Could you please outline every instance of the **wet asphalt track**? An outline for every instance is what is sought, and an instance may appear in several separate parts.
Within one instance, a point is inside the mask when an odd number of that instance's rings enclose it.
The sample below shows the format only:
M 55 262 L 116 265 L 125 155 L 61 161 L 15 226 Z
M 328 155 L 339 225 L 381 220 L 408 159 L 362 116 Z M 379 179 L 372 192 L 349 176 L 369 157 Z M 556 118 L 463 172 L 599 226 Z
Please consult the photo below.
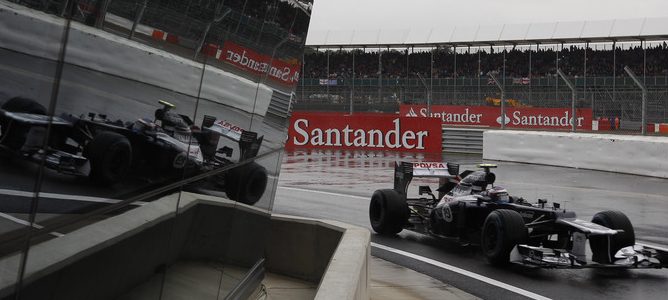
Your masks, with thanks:
M 634 224 L 638 241 L 668 247 L 668 180 L 638 176 L 565 168 L 499 162 L 496 185 L 508 188 L 511 193 L 530 199 L 543 198 L 558 202 L 567 209 L 576 211 L 581 219 L 589 220 L 598 211 L 613 209 L 624 211 Z M 396 239 L 372 234 L 372 242 L 408 252 L 456 267 L 461 268 L 544 297 L 556 299 L 665 299 L 668 288 L 668 270 L 635 270 L 623 271 L 601 270 L 552 270 L 530 269 L 519 266 L 498 268 L 488 265 L 477 248 L 463 246 L 404 230 Z M 368 218 L 368 202 L 373 190 L 392 187 L 393 162 L 400 159 L 411 160 L 417 159 L 391 154 L 370 155 L 361 153 L 348 155 L 332 152 L 318 152 L 313 154 L 293 153 L 284 158 L 274 212 L 343 221 L 370 229 Z M 417 270 L 485 299 L 514 299 L 526 297 L 457 273 L 374 247 L 371 251 L 373 255 Z M 480 156 L 459 156 L 445 155 L 444 160 L 458 162 L 471 169 L 480 160 Z M 416 158 L 432 160 L 436 158 Z

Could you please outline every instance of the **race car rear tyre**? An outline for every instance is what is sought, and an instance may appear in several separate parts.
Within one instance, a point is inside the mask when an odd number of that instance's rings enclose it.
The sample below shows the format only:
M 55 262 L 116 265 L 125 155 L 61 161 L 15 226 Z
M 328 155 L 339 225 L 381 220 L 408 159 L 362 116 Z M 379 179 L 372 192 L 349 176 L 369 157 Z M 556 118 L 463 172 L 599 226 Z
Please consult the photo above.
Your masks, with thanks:
M 249 205 L 253 205 L 260 200 L 264 193 L 268 182 L 267 172 L 265 168 L 254 162 L 231 169 L 225 176 L 225 192 L 230 199 Z
M 635 245 L 635 236 L 634 229 L 631 222 L 625 214 L 619 211 L 603 211 L 594 215 L 591 222 L 612 229 L 624 231 L 610 236 L 591 236 L 589 239 L 590 245 L 593 255 L 592 260 L 599 263 L 608 264 L 614 262 L 614 256 L 619 249 L 626 247 Z M 609 239 L 610 243 L 608 246 L 608 240 Z
M 4 103 L 0 107 L 1 109 L 12 112 L 21 113 L 26 113 L 42 115 L 46 115 L 47 112 L 45 107 L 35 101 L 31 99 L 19 97 L 15 97 L 10 99 Z
M 394 190 L 390 189 L 382 189 L 374 191 L 370 203 L 369 212 L 370 222 L 373 229 L 376 232 L 383 235 L 395 235 L 401 231 L 408 220 L 409 214 L 409 209 L 404 197 Z
M 501 265 L 509 262 L 510 253 L 516 245 L 525 243 L 528 239 L 528 230 L 521 215 L 517 211 L 506 209 L 500 209 L 491 212 L 485 220 L 481 236 L 481 248 L 484 255 L 489 262 L 494 265 Z
M 118 133 L 105 131 L 96 135 L 90 143 L 86 146 L 85 153 L 86 158 L 90 161 L 91 169 L 90 178 L 95 181 L 102 184 L 112 184 L 118 182 L 125 177 L 131 168 L 132 158 L 132 148 L 128 139 L 124 136 Z

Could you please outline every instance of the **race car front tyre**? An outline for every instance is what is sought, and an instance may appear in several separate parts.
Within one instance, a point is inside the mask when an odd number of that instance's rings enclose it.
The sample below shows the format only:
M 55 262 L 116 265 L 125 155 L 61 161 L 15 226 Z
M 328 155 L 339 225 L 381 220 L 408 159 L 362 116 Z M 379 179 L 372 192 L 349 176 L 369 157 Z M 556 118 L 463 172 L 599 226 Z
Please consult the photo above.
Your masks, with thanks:
M 268 182 L 267 172 L 265 168 L 254 162 L 231 169 L 225 176 L 225 192 L 230 199 L 249 205 L 253 205 L 260 200 L 264 193 Z
M 591 249 L 593 254 L 592 259 L 593 261 L 604 264 L 611 264 L 614 260 L 614 255 L 622 248 L 629 246 L 633 246 L 635 243 L 635 236 L 634 229 L 631 222 L 625 214 L 619 211 L 603 211 L 594 215 L 591 222 L 608 228 L 622 231 L 610 236 L 591 236 L 589 239 Z
M 481 248 L 484 255 L 489 262 L 494 265 L 500 265 L 508 263 L 509 259 L 510 253 L 516 245 L 525 243 L 528 239 L 528 230 L 521 215 L 517 211 L 506 209 L 500 209 L 491 212 L 485 220 L 481 236 Z
M 126 176 L 130 169 L 132 160 L 132 148 L 128 139 L 124 136 L 118 133 L 105 131 L 98 134 L 88 144 L 84 152 L 86 157 L 90 161 L 91 169 L 90 178 L 95 181 L 102 184 L 112 184 L 118 182 Z
M 30 127 L 29 125 L 25 125 L 15 122 L 10 126 L 11 121 L 0 119 L 0 141 L 9 148 L 16 149 L 20 148 L 24 143 Z M 0 108 L 1 109 L 11 112 L 20 113 L 26 113 L 42 115 L 46 115 L 46 109 L 42 105 L 31 99 L 19 97 L 15 97 L 8 100 L 1 105 Z
M 373 229 L 376 232 L 383 235 L 395 235 L 401 231 L 409 218 L 409 209 L 404 197 L 394 190 L 390 189 L 383 189 L 374 191 L 370 203 L 369 212 L 370 222 Z
M 12 112 L 21 113 L 26 113 L 42 115 L 46 115 L 47 112 L 44 106 L 31 99 L 19 97 L 15 97 L 8 100 L 0 106 L 1 109 Z

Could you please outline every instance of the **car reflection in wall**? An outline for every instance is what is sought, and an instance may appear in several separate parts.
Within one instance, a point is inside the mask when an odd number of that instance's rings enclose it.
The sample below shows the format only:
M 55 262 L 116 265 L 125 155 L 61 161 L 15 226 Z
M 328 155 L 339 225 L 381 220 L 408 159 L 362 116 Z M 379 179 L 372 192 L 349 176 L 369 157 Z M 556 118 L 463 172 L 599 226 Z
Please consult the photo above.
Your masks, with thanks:
M 636 244 L 633 226 L 625 214 L 618 211 L 605 211 L 595 214 L 591 222 L 577 219 L 574 212 L 563 210 L 557 202 L 548 207 L 546 200 L 530 203 L 519 197 L 510 196 L 505 189 L 493 185 L 496 177 L 489 169 L 497 167 L 489 164 L 478 165 L 485 170 L 459 172 L 459 165 L 441 162 L 427 163 L 396 162 L 394 177 L 394 188 L 375 191 L 371 199 L 369 212 L 371 225 L 375 232 L 386 235 L 394 235 L 406 229 L 467 244 L 480 245 L 483 254 L 490 263 L 500 265 L 510 262 L 527 266 L 547 268 L 660 268 L 668 266 L 668 252 L 645 245 Z M 429 186 L 419 186 L 419 198 L 407 198 L 408 185 L 414 177 L 426 177 L 439 178 L 441 197 L 436 197 Z M 592 254 L 591 260 L 586 257 L 586 243 L 588 239 Z
M 189 117 L 175 113 L 173 104 L 160 100 L 161 108 L 156 109 L 154 119 L 144 118 L 131 122 L 109 120 L 106 115 L 92 113 L 79 117 L 67 114 L 60 117 L 47 116 L 46 109 L 38 103 L 30 99 L 15 97 L 0 105 L 0 149 L 21 158 L 40 163 L 44 161 L 45 167 L 66 174 L 88 177 L 99 184 L 113 184 L 121 181 L 129 175 L 157 177 L 198 174 L 234 164 L 230 159 L 234 150 L 226 146 L 218 148 L 220 137 L 225 137 L 239 144 L 239 162 L 256 157 L 263 139 L 254 132 L 244 130 L 225 121 L 218 121 L 213 116 L 204 116 L 201 127 L 195 125 Z M 267 170 L 254 162 L 249 162 L 208 178 L 212 183 L 223 188 L 230 199 L 253 205 L 264 193 L 267 182 Z M 48 144 L 43 148 L 47 130 L 50 130 Z

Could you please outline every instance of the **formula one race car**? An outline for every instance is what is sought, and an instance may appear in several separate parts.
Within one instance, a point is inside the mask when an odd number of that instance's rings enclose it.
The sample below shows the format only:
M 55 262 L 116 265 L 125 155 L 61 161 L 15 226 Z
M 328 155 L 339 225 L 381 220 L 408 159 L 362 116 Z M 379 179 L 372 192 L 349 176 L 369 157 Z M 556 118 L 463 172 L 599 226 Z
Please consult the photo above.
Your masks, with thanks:
M 230 159 L 234 150 L 228 146 L 217 148 L 221 136 L 238 143 L 240 151 L 239 162 L 256 157 L 263 138 L 257 137 L 257 133 L 244 130 L 239 127 L 211 116 L 204 116 L 201 127 L 196 126 L 188 116 L 177 114 L 172 111 L 174 105 L 160 100 L 163 107 L 155 110 L 155 118 L 141 118 L 133 122 L 113 121 L 102 114 L 89 113 L 87 117 L 65 114 L 60 117 L 48 116 L 44 107 L 33 100 L 17 97 L 9 100 L 0 106 L 0 150 L 20 158 L 39 163 L 44 162 L 45 167 L 64 174 L 88 177 L 99 183 L 112 184 L 120 181 L 128 175 L 142 174 L 153 177 L 160 176 L 174 177 L 180 174 L 198 174 L 234 164 Z M 224 190 L 230 199 L 249 204 L 257 202 L 264 192 L 267 182 L 266 169 L 252 161 L 212 177 Z
M 478 165 L 485 170 L 474 171 L 468 170 L 459 174 L 459 165 L 451 163 L 418 163 L 396 162 L 393 189 L 376 190 L 371 198 L 369 212 L 372 229 L 379 234 L 394 235 L 405 229 L 457 241 L 463 244 L 475 244 L 480 246 L 485 257 L 491 264 L 504 264 L 510 262 L 528 266 L 548 268 L 660 268 L 668 266 L 668 252 L 648 246 L 636 244 L 633 226 L 625 214 L 618 211 L 605 211 L 595 214 L 591 222 L 577 219 L 574 212 L 563 210 L 557 202 L 548 207 L 546 200 L 540 199 L 535 203 L 530 203 L 521 198 L 509 195 L 505 189 L 494 185 L 496 175 L 489 170 L 497 166 L 489 164 Z M 408 184 L 416 177 L 439 178 L 438 199 L 429 186 L 418 186 L 419 198 L 407 198 Z M 588 239 L 592 254 L 591 260 L 586 258 L 586 243 Z

